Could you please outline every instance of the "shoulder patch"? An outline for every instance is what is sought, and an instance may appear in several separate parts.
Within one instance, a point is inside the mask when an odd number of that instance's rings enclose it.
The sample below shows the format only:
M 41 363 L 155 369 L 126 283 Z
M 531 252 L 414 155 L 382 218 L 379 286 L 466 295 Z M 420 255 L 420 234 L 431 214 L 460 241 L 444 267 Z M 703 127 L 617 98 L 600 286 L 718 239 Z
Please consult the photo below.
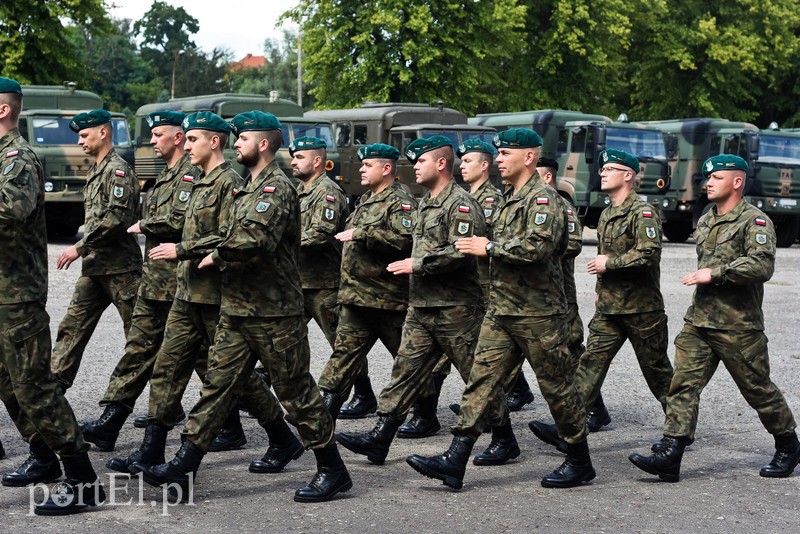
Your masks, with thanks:
M 458 211 L 464 213 L 469 213 L 470 211 L 470 206 L 460 205 L 458 207 Z
M 328 194 L 327 196 L 326 194 L 326 200 L 330 202 L 335 202 L 335 197 L 332 195 Z
M 123 197 L 124 195 L 125 190 L 123 186 L 121 185 L 115 185 L 113 189 L 113 195 L 114 197 L 119 199 Z
M 268 193 L 272 193 L 277 189 L 273 186 L 268 186 L 263 188 L 263 192 Z
M 12 150 L 14 151 L 7 152 L 5 156 L 7 158 L 16 156 L 19 154 L 19 150 Z
M 184 181 L 188 182 L 193 183 L 194 179 L 194 177 L 190 175 L 184 175 L 182 179 Z
M 495 201 L 493 197 L 488 197 L 483 201 L 486 203 L 494 203 Z
M 650 210 L 643 210 L 642 212 L 642 216 L 646 218 L 652 218 L 653 216 L 653 212 Z
M 650 239 L 655 239 L 657 234 L 655 228 L 648 225 L 645 229 L 646 236 Z
M 534 219 L 534 224 L 538 225 L 542 225 L 546 222 L 548 217 L 546 213 L 536 213 Z
M 255 209 L 255 211 L 259 213 L 263 213 L 267 211 L 270 207 L 270 203 L 262 201 L 260 201 L 256 204 Z
M 761 226 L 766 226 L 766 224 L 767 224 L 765 219 L 761 217 L 757 217 L 754 221 L 756 225 Z
M 3 173 L 2 173 L 4 176 L 9 174 L 13 169 L 15 165 L 16 161 L 12 161 L 3 169 Z
M 767 242 L 767 238 L 766 234 L 762 233 L 756 233 L 755 238 L 756 243 L 760 244 L 761 245 L 765 245 Z
M 573 210 L 568 208 L 566 211 L 569 216 L 573 215 Z
M 119 177 L 124 177 L 125 175 L 125 171 L 118 169 L 119 170 L 115 170 L 115 175 Z
M 539 205 L 546 205 L 549 203 L 549 199 L 546 197 L 537 197 L 536 200 L 536 204 Z
M 239 189 L 238 188 L 234 188 L 231 190 L 232 196 L 235 196 L 239 193 Z
M 411 211 L 412 209 L 412 205 L 407 203 L 402 203 L 401 206 L 401 210 L 404 211 Z

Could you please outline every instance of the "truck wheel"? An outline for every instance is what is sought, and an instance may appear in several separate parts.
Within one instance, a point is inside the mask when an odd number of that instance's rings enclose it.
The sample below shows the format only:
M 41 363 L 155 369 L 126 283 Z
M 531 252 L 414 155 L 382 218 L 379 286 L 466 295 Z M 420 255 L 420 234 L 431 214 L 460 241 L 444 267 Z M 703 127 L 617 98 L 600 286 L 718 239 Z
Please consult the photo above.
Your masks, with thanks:
M 663 231 L 665 236 L 670 242 L 677 243 L 683 243 L 692 235 L 692 224 L 688 221 L 683 222 L 667 222 L 663 224 Z
M 779 248 L 788 248 L 792 246 L 797 239 L 800 228 L 800 218 L 796 216 L 787 216 L 775 225 L 776 237 L 776 246 Z

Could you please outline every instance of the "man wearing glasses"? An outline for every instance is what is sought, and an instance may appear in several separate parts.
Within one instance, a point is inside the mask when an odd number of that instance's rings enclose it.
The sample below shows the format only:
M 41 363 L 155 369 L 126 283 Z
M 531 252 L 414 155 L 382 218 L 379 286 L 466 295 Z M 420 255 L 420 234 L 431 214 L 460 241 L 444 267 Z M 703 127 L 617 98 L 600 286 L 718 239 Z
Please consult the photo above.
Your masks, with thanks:
M 590 324 L 586 350 L 581 357 L 574 380 L 585 406 L 593 406 L 612 361 L 627 339 L 631 342 L 644 377 L 651 391 L 665 410 L 673 369 L 667 354 L 668 338 L 667 319 L 660 287 L 660 266 L 662 230 L 658 212 L 639 197 L 633 189 L 634 180 L 639 171 L 639 161 L 635 156 L 621 150 L 609 149 L 602 152 L 599 159 L 601 190 L 608 194 L 611 204 L 602 212 L 597 227 L 598 255 L 586 265 L 588 273 L 596 276 L 596 312 Z M 536 436 L 561 450 L 566 450 L 566 443 L 559 437 L 555 426 L 532 420 L 529 426 Z

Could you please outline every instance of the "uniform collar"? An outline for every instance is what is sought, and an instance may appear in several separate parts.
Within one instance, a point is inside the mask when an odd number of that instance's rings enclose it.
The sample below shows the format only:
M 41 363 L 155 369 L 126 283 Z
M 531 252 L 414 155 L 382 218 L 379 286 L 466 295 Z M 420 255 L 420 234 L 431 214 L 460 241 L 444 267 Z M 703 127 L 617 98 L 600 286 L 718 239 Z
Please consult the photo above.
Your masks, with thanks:
M 324 171 L 316 176 L 307 184 L 302 181 L 301 180 L 298 186 L 298 193 L 309 193 L 321 185 L 324 180 L 327 176 L 326 172 Z
M 426 194 L 423 200 L 428 207 L 438 207 L 442 205 L 445 199 L 451 195 L 453 189 L 456 185 L 454 180 L 451 180 L 436 197 L 432 198 L 431 199 L 430 192 L 426 193 Z
M 712 214 L 713 220 L 712 224 L 727 222 L 734 220 L 738 218 L 745 208 L 746 204 L 748 204 L 746 200 L 743 197 L 734 207 L 731 211 L 723 215 L 718 215 L 716 205 L 713 206 L 710 211 Z
M 17 128 L 11 128 L 0 140 L 0 152 L 5 152 L 7 148 L 9 148 L 16 138 L 21 137 Z M 1 156 L 5 157 L 5 153 L 0 155 Z

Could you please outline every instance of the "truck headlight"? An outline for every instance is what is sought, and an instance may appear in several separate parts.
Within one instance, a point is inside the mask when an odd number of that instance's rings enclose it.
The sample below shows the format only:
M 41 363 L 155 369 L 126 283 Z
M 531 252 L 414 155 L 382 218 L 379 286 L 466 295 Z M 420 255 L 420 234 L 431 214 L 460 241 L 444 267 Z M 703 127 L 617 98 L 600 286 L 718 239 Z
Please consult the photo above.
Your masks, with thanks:
M 53 192 L 54 188 L 54 184 L 52 182 L 48 181 L 47 180 L 44 184 L 44 188 L 45 192 Z

